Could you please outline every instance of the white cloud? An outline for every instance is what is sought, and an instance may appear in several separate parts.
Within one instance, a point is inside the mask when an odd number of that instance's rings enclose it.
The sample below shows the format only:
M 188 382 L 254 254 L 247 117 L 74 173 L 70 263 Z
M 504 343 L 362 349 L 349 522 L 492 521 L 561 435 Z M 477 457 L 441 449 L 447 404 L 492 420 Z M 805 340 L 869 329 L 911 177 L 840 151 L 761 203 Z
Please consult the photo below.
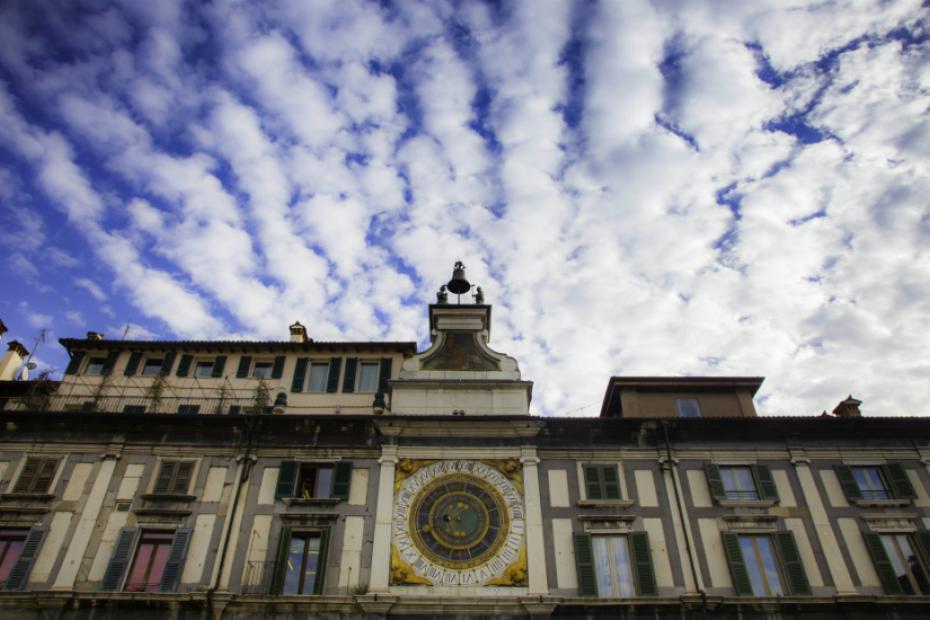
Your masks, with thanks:
M 74 283 L 86 290 L 89 293 L 98 301 L 103 301 L 107 299 L 107 296 L 99 286 L 88 278 L 77 278 Z

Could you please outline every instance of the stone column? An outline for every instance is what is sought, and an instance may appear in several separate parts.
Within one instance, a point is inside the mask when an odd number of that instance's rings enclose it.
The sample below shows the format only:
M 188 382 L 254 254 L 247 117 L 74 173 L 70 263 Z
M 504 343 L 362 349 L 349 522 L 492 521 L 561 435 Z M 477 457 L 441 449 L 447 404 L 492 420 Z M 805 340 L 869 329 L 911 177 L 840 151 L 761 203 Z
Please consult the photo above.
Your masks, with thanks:
M 398 461 L 396 445 L 384 445 L 382 449 L 382 456 L 379 460 L 380 470 L 376 509 L 374 535 L 369 586 L 369 592 L 389 592 L 390 561 L 391 557 L 391 533 L 393 496 L 396 465 Z
M 526 518 L 526 536 L 528 575 L 528 594 L 533 595 L 548 595 L 545 546 L 544 541 L 538 466 L 539 460 L 535 447 L 523 446 L 521 453 L 521 461 L 523 468 L 523 481 Z

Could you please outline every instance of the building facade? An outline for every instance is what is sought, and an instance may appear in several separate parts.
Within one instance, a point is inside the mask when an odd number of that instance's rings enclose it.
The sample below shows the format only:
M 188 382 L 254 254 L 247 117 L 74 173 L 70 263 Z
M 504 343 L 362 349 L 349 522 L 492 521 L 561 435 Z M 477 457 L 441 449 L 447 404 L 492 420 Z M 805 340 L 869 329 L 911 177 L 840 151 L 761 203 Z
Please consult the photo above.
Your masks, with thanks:
M 429 307 L 431 345 L 419 353 L 413 342 L 314 343 L 298 323 L 284 342 L 171 342 L 109 341 L 96 334 L 62 341 L 72 359 L 60 385 L 26 393 L 9 383 L 0 420 L 0 613 L 4 618 L 166 617 L 187 618 L 448 616 L 718 618 L 870 617 L 923 618 L 930 604 L 930 419 L 859 416 L 858 402 L 848 398 L 833 415 L 804 418 L 757 417 L 752 402 L 760 378 L 611 378 L 599 418 L 547 418 L 530 415 L 532 384 L 522 378 L 517 360 L 490 348 L 491 306 L 439 303 Z

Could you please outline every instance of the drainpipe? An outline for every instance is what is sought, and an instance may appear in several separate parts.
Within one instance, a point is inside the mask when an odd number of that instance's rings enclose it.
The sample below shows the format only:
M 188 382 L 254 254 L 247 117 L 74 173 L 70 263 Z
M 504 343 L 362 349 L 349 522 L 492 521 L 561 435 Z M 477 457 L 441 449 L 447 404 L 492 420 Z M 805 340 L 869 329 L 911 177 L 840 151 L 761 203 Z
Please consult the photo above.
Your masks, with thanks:
M 682 526 L 682 530 L 692 578 L 696 586 L 700 583 L 699 581 L 692 551 L 688 525 L 684 512 L 682 501 L 679 490 L 679 479 L 677 465 L 673 462 L 668 430 L 668 421 L 662 420 L 661 422 L 663 430 L 666 453 L 675 497 L 677 510 Z M 699 588 L 698 592 L 701 598 L 701 604 L 702 618 L 707 618 L 707 595 L 703 588 Z

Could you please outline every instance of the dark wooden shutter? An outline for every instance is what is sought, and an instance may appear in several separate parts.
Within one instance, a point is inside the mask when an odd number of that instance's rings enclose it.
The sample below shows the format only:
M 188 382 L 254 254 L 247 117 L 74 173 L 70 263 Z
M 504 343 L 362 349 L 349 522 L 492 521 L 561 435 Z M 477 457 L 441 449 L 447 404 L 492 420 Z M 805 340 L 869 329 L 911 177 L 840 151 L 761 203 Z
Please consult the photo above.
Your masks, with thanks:
M 704 467 L 709 490 L 713 499 L 717 501 L 726 500 L 726 494 L 719 468 L 718 466 L 712 463 L 705 462 Z
M 19 557 L 11 569 L 7 580 L 4 586 L 4 590 L 9 591 L 18 591 L 24 589 L 29 573 L 48 530 L 47 526 L 38 526 L 30 529 L 25 541 Z
M 139 528 L 122 528 L 117 537 L 113 552 L 105 573 L 101 586 L 102 591 L 117 591 L 121 585 L 133 551 L 135 546 L 135 542 L 139 532 Z
M 322 594 L 325 580 L 325 572 L 329 544 L 330 532 L 327 528 L 321 531 L 320 538 L 320 546 L 316 579 L 314 586 L 314 594 Z
M 287 527 L 282 527 L 278 544 L 278 551 L 277 551 L 273 577 L 271 588 L 271 594 L 281 594 L 285 576 L 292 530 Z
M 120 353 L 119 351 L 110 351 L 107 356 L 102 370 L 102 375 L 110 375 L 112 372 L 115 366 Z
M 381 358 L 380 367 L 378 391 L 383 394 L 386 394 L 388 390 L 388 383 L 390 379 L 392 370 L 392 358 Z
M 922 555 L 924 566 L 930 567 L 930 532 L 918 532 L 913 535 L 918 551 Z
M 862 497 L 861 491 L 853 475 L 852 470 L 849 466 L 843 465 L 834 465 L 834 469 L 842 489 L 848 500 L 853 501 L 861 499 Z
M 125 376 L 133 376 L 137 371 L 142 359 L 142 351 L 132 351 L 129 360 L 125 368 L 124 373 Z
M 899 463 L 891 463 L 883 466 L 883 473 L 888 484 L 893 497 L 899 499 L 916 499 L 916 493 L 910 481 L 905 468 Z
M 241 406 L 239 405 L 231 405 L 229 408 L 228 414 L 231 415 L 239 415 L 241 412 Z
M 252 356 L 241 356 L 236 375 L 237 378 L 244 378 L 248 377 L 248 376 L 252 361 Z
M 308 358 L 298 358 L 295 367 L 295 369 L 292 381 L 291 392 L 302 392 L 304 382 L 307 372 L 308 362 L 309 362 Z
M 809 595 L 811 591 L 793 533 L 789 531 L 777 532 L 774 536 L 787 580 L 790 594 L 797 595 Z
M 299 465 L 297 461 L 282 461 L 279 468 L 279 472 L 275 495 L 276 499 L 288 498 L 294 496 L 299 470 Z
M 29 457 L 17 481 L 14 491 L 16 493 L 48 493 L 50 486 L 58 467 L 58 459 L 52 459 Z
M 602 499 L 601 494 L 600 467 L 596 465 L 586 464 L 583 467 L 583 472 L 587 499 L 590 500 Z
M 162 576 L 159 588 L 161 592 L 175 592 L 183 566 L 192 533 L 192 528 L 183 528 L 176 531 L 168 556 Z
M 593 552 L 590 534 L 574 534 L 573 538 L 576 566 L 579 596 L 585 596 L 596 597 L 598 594 Z
M 729 532 L 722 532 L 723 547 L 728 563 L 735 592 L 738 595 L 753 595 L 752 586 L 748 574 L 744 559 L 740 547 L 739 540 L 737 535 Z
M 326 391 L 329 393 L 334 393 L 338 391 L 339 379 L 341 364 L 341 358 L 331 358 L 329 370 L 328 374 L 327 387 Z
M 657 589 L 647 532 L 636 532 L 629 535 L 630 549 L 636 577 L 637 591 L 638 595 L 653 596 L 657 594 Z
M 153 492 L 157 494 L 166 494 L 170 492 L 172 480 L 175 476 L 176 467 L 180 464 L 178 461 L 162 461 L 160 467 L 158 476 L 154 487 Z
M 40 465 L 44 462 L 42 459 L 27 457 L 26 462 L 20 474 L 14 489 L 14 493 L 24 493 L 31 492 L 34 480 L 38 473 Z
M 340 461 L 335 464 L 332 482 L 331 497 L 346 500 L 348 499 L 350 487 L 352 470 L 352 462 Z
M 621 498 L 617 466 L 612 465 L 601 465 L 603 486 L 603 499 L 613 500 Z
M 190 480 L 194 465 L 194 461 L 181 461 L 176 464 L 176 475 L 172 486 L 169 492 L 179 494 L 187 494 L 190 486 Z
M 753 465 L 751 469 L 756 483 L 759 498 L 763 500 L 779 501 L 778 491 L 769 467 L 762 465 Z
M 224 373 L 227 356 L 221 355 L 216 357 L 211 375 L 211 377 L 216 378 L 222 377 Z
M 342 391 L 351 393 L 354 392 L 357 369 L 358 362 L 358 358 L 347 358 L 345 368 Z
M 276 356 L 274 359 L 271 378 L 276 379 L 282 378 L 284 369 L 285 360 L 285 356 Z
M 64 374 L 73 375 L 77 373 L 85 356 L 85 351 L 75 351 L 72 355 Z
M 159 374 L 164 377 L 169 375 L 174 363 L 176 357 L 176 353 L 172 351 L 166 354 Z
M 891 595 L 900 594 L 904 593 L 898 580 L 894 569 L 887 555 L 881 540 L 880 535 L 873 533 L 863 533 L 864 540 L 885 593 Z
M 188 376 L 192 362 L 193 362 L 193 356 L 188 354 L 182 355 L 176 372 L 176 376 L 180 377 L 184 377 Z

